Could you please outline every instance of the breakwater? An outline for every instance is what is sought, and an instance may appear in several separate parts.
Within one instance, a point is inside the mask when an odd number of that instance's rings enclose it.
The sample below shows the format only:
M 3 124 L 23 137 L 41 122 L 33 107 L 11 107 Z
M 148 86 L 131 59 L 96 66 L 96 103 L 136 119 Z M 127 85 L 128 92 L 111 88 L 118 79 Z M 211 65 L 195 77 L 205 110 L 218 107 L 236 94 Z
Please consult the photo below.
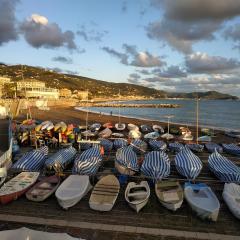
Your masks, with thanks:
M 179 108 L 182 106 L 179 104 L 169 104 L 165 103 L 161 104 L 133 104 L 115 103 L 80 103 L 79 106 L 82 107 L 103 107 L 126 108 Z

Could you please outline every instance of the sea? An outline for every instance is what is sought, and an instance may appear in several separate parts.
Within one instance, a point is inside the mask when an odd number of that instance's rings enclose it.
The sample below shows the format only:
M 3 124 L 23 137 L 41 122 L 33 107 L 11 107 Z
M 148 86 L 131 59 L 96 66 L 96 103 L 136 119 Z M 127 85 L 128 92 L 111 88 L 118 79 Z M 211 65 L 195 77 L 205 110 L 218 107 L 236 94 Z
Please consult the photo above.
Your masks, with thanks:
M 130 117 L 142 119 L 157 120 L 157 121 L 166 122 L 168 121 L 168 116 L 171 116 L 170 123 L 174 123 L 181 124 L 185 126 L 189 126 L 196 125 L 196 115 L 197 104 L 196 100 L 176 99 L 166 99 L 162 100 L 149 100 L 127 101 L 121 101 L 121 103 L 128 104 L 161 104 L 165 103 L 172 104 L 178 104 L 181 106 L 178 108 L 132 108 L 124 107 L 120 108 L 102 107 L 91 107 L 87 109 L 90 111 L 105 114 L 119 115 L 119 109 L 120 111 L 120 115 Z M 240 130 L 240 101 L 230 100 L 199 100 L 199 107 L 198 116 L 199 126 L 204 127 L 210 127 L 215 129 L 234 130 Z

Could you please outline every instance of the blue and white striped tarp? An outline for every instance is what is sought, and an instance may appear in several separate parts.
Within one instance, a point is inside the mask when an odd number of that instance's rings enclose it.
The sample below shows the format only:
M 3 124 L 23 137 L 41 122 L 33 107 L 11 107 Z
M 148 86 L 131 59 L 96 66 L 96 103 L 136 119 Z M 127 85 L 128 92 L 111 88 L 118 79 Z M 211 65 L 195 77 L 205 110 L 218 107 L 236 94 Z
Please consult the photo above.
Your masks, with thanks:
M 125 167 L 134 171 L 139 171 L 139 167 L 137 159 L 137 156 L 135 152 L 133 151 L 131 146 L 126 146 L 128 147 L 124 147 L 117 150 L 116 155 L 116 159 L 117 163 L 124 167 Z
M 170 151 L 174 152 L 178 152 L 185 146 L 183 144 L 178 142 L 173 142 L 175 143 L 169 143 L 169 147 Z
M 211 142 L 207 142 L 209 143 L 205 143 L 205 146 L 208 151 L 208 152 L 213 153 L 215 150 L 216 148 L 217 152 L 222 153 L 223 152 L 223 148 L 219 145 L 217 143 Z
M 240 155 L 240 147 L 235 144 L 231 143 L 232 144 L 222 144 L 224 151 L 231 154 L 236 155 Z
M 75 148 L 71 146 L 70 147 L 63 149 L 60 150 L 47 159 L 45 163 L 45 168 L 49 170 L 53 170 L 53 169 L 57 172 L 61 172 L 73 161 L 74 157 L 77 152 Z
M 176 168 L 179 173 L 184 176 L 188 179 L 195 179 L 200 173 L 203 166 L 203 165 L 200 159 L 194 154 L 192 152 L 188 147 L 183 147 L 180 152 L 176 154 L 175 161 Z
M 97 139 L 100 141 L 100 145 L 104 148 L 104 152 L 108 152 L 112 150 L 113 146 L 112 140 L 111 142 L 110 140 L 103 138 L 99 138 L 101 139 Z
M 45 161 L 48 154 L 48 147 L 46 146 L 44 146 L 36 150 L 33 150 L 24 154 L 16 163 L 15 162 L 11 168 L 16 171 L 39 171 L 41 170 L 43 166 Z
M 190 143 L 188 144 L 186 144 L 189 149 L 195 152 L 202 152 L 204 148 L 204 146 L 200 144 Z
M 165 152 L 159 151 L 152 151 L 145 155 L 145 157 L 143 163 L 141 167 L 141 171 L 145 176 L 152 177 L 155 181 L 160 180 L 169 176 L 170 172 L 170 161 L 168 156 Z
M 240 183 L 240 167 L 239 167 L 225 157 L 220 154 L 216 151 L 210 155 L 208 159 L 208 164 L 211 171 L 223 182 L 231 182 Z
M 141 153 L 147 150 L 147 143 L 139 139 L 134 139 L 131 143 L 130 145 L 135 152 L 137 153 Z M 144 151 L 141 151 L 142 150 Z
M 96 174 L 100 165 L 102 161 L 102 157 L 98 148 L 93 147 L 77 155 L 75 159 L 73 168 L 72 170 L 73 174 L 91 175 Z
M 167 144 L 163 141 L 159 141 L 154 139 L 150 139 L 149 141 L 149 145 L 153 150 L 158 151 L 165 151 L 167 147 Z
M 113 145 L 116 150 L 120 148 L 124 147 L 128 145 L 128 141 L 127 143 L 126 139 L 124 139 L 118 138 L 120 139 L 115 139 L 113 143 Z

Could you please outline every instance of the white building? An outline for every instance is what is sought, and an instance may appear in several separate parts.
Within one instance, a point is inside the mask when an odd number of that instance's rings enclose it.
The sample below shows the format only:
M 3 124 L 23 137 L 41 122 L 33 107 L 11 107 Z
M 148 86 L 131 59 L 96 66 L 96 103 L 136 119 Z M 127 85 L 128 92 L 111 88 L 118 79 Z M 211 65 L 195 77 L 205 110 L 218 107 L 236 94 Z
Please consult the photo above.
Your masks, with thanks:
M 23 90 L 22 90 L 26 98 L 30 98 L 51 99 L 59 99 L 59 91 L 58 89 L 48 88 L 27 88 Z
M 45 88 L 46 86 L 45 87 L 45 82 L 43 82 L 33 79 L 27 79 L 19 81 L 17 83 L 17 90 L 22 90 L 28 88 Z
M 10 83 L 11 82 L 11 78 L 10 78 L 6 76 L 0 76 L 0 85 L 5 85 L 3 84 Z

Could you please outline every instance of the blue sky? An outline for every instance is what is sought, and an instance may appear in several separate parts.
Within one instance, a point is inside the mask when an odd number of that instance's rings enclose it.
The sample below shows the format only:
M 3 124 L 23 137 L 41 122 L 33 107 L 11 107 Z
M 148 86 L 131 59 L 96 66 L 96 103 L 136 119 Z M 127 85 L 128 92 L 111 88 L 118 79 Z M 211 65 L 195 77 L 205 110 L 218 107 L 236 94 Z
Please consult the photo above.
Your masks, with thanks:
M 66 0 L 37 1 L 29 0 L 0 0 L 0 61 L 9 64 L 24 64 L 55 69 L 60 72 L 66 72 L 112 82 L 127 82 L 169 91 L 178 91 L 182 92 L 216 90 L 240 96 L 240 0 L 234 0 L 133 0 L 129 1 L 121 0 L 90 0 L 86 1 Z

